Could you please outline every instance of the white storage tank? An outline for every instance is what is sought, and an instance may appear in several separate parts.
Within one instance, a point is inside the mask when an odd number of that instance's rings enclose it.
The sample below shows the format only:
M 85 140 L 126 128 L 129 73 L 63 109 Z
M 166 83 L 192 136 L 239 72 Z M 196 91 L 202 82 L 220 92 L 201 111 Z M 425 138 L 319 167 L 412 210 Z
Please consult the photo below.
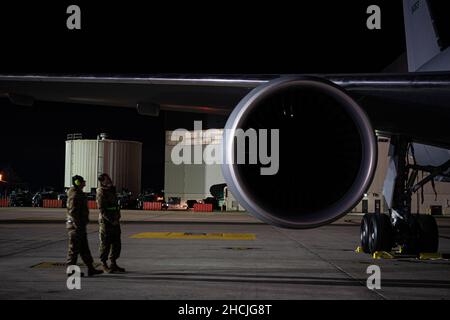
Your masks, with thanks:
M 134 197 L 141 192 L 142 149 L 142 143 L 134 141 L 109 140 L 105 134 L 100 134 L 97 140 L 92 140 L 80 139 L 80 136 L 74 135 L 69 135 L 66 144 L 65 171 L 65 188 L 72 186 L 71 177 L 77 175 L 83 176 L 86 182 L 85 192 L 89 192 L 98 186 L 97 178 L 102 173 L 106 173 L 110 175 L 119 192 L 125 189 L 131 191 Z

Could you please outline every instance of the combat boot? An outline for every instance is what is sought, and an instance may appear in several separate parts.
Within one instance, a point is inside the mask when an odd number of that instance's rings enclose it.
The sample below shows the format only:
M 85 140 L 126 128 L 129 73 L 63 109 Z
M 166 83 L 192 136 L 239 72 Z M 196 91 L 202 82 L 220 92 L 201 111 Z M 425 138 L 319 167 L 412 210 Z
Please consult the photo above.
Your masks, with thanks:
M 103 271 L 106 273 L 111 273 L 111 269 L 108 265 L 107 262 L 103 262 L 102 267 Z
M 115 262 L 111 262 L 110 268 L 111 272 L 125 272 L 125 269 L 118 266 L 116 262 L 114 261 Z
M 104 272 L 101 270 L 97 270 L 93 265 L 89 265 L 91 266 L 88 266 L 88 276 L 90 277 L 96 275 L 101 274 Z

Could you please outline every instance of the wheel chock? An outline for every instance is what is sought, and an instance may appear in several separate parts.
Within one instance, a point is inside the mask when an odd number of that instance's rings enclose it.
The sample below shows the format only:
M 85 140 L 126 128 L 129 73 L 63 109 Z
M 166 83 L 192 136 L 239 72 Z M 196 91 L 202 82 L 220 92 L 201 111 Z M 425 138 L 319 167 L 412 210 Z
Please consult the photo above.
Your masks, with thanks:
M 377 251 L 372 254 L 373 259 L 394 259 L 394 257 L 391 253 L 384 251 Z
M 356 253 L 364 253 L 363 248 L 360 246 L 358 246 L 355 250 Z
M 404 246 L 400 246 L 398 252 L 396 253 L 400 254 L 404 254 L 406 251 Z
M 438 253 L 420 253 L 418 257 L 419 260 L 434 260 L 441 259 L 443 258 L 442 254 Z

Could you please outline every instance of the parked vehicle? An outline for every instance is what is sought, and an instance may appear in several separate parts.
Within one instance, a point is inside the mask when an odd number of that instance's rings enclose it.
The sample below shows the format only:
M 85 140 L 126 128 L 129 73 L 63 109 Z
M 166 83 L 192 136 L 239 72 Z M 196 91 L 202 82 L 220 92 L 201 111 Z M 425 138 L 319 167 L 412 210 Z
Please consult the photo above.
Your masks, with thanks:
M 9 204 L 7 204 L 11 207 L 28 207 L 32 205 L 32 197 L 31 193 L 27 190 L 24 191 L 20 190 L 14 190 L 16 191 L 12 191 L 9 197 Z
M 162 207 L 163 209 L 167 209 L 167 204 L 164 199 L 164 194 L 161 192 L 147 192 L 139 194 L 136 200 L 136 208 L 140 210 L 142 210 L 144 206 L 144 202 L 160 202 L 162 203 Z
M 122 209 L 132 209 L 136 208 L 136 206 L 137 200 L 133 199 L 132 194 L 133 193 L 126 191 L 128 190 L 123 190 L 122 193 L 118 193 L 117 195 L 118 201 L 118 206 Z
M 58 198 L 58 193 L 53 190 L 48 190 L 50 191 L 45 191 L 37 192 L 32 198 L 32 206 L 35 207 L 43 207 L 43 204 L 44 200 L 50 199 L 51 200 L 57 200 Z M 65 207 L 65 202 L 63 202 L 63 203 Z

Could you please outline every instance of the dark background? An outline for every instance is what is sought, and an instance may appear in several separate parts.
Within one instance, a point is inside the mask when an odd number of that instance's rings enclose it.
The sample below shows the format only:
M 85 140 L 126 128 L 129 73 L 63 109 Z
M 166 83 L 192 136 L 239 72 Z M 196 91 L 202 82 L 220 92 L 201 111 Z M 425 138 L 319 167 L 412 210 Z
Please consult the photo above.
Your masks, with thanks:
M 219 2 L 153 2 L 148 6 L 128 1 L 102 3 L 90 1 L 60 1 L 52 4 L 17 2 L 0 6 L 0 74 L 28 74 L 32 73 L 61 74 L 126 74 L 130 75 L 160 73 L 266 74 L 271 73 L 345 73 L 380 72 L 405 52 L 402 5 L 401 0 L 375 1 L 356 0 L 352 1 L 294 1 L 258 2 L 229 1 Z M 164 184 L 164 130 L 181 127 L 191 129 L 194 120 L 206 120 L 207 115 L 163 112 L 156 118 L 140 116 L 135 110 L 71 104 L 37 102 L 32 108 L 14 106 L 6 99 L 0 99 L 0 168 L 12 169 L 20 180 L 29 184 L 33 189 L 44 186 L 52 186 L 62 190 L 64 171 L 64 143 L 67 133 L 81 132 L 85 138 L 95 138 L 98 133 L 107 131 L 112 139 L 129 139 L 143 142 L 143 188 L 162 189 Z M 78 4 L 81 8 L 82 30 L 67 30 L 66 25 L 66 7 L 71 4 Z M 382 30 L 367 30 L 366 25 L 366 9 L 372 3 L 381 7 Z M 222 124 L 226 119 L 215 119 L 209 123 Z

